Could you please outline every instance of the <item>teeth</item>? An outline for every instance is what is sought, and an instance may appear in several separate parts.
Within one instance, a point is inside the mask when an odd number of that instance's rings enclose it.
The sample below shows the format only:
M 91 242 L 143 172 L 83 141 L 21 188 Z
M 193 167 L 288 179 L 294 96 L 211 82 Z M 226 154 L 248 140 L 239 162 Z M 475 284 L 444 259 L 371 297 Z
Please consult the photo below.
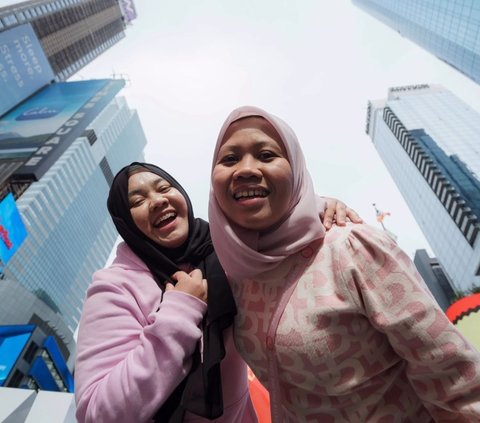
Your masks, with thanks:
M 160 224 L 164 221 L 170 218 L 175 216 L 175 213 L 173 212 L 171 212 L 166 214 L 162 216 L 161 216 L 155 224 L 155 225 L 159 225 Z
M 251 190 L 253 189 L 249 190 L 246 190 L 238 192 L 234 194 L 234 198 L 237 199 L 249 197 L 266 197 L 269 193 L 265 190 L 261 189 L 257 189 Z

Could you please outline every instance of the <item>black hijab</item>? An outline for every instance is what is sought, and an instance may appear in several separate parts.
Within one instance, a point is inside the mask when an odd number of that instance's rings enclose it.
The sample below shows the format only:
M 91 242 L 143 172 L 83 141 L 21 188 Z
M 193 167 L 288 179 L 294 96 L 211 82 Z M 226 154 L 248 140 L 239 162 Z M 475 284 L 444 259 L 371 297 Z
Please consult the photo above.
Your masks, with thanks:
M 119 234 L 136 255 L 143 260 L 151 272 L 160 289 L 164 292 L 166 281 L 174 283 L 170 276 L 180 269 L 178 265 L 185 263 L 201 270 L 208 283 L 208 305 L 203 327 L 203 360 L 201 360 L 199 346 L 195 350 L 192 359 L 192 367 L 189 373 L 160 408 L 154 417 L 156 422 L 181 422 L 186 409 L 195 414 L 212 419 L 221 416 L 223 412 L 222 384 L 219 364 L 225 355 L 223 339 L 223 330 L 232 324 L 237 310 L 228 281 L 213 249 L 208 223 L 201 219 L 195 218 L 190 200 L 184 189 L 171 175 L 153 164 L 134 162 L 119 171 L 112 183 L 107 203 L 108 209 Z M 138 229 L 131 216 L 128 195 L 128 180 L 132 171 L 138 172 L 139 167 L 158 175 L 169 183 L 183 195 L 188 207 L 188 215 L 189 231 L 187 240 L 180 248 L 171 249 L 162 247 L 149 238 Z

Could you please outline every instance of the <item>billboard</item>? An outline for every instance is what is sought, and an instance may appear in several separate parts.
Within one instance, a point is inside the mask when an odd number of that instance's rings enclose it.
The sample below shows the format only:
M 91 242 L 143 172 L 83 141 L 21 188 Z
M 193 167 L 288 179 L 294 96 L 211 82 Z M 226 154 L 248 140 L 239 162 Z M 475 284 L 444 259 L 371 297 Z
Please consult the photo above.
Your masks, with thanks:
M 13 195 L 10 192 L 0 203 L 0 271 L 3 271 L 3 268 L 15 253 L 26 238 L 27 236 L 27 231 L 17 208 Z
M 34 325 L 9 325 L 7 326 L 0 326 L 0 386 L 4 386 L 5 383 L 9 375 L 29 340 L 36 326 Z
M 17 159 L 24 159 L 24 165 L 15 171 L 14 178 L 38 180 L 85 129 L 88 125 L 115 96 L 124 85 L 124 80 L 107 80 L 106 79 L 57 83 L 49 85 L 3 117 L 0 121 L 0 160 Z
M 133 0 L 121 0 L 119 4 L 126 21 L 128 23 L 137 18 L 137 13 L 134 5 Z
M 44 86 L 50 83 L 54 78 L 54 74 L 41 45 L 30 24 L 24 24 L 2 32 L 0 32 L 0 116 L 1 116 Z

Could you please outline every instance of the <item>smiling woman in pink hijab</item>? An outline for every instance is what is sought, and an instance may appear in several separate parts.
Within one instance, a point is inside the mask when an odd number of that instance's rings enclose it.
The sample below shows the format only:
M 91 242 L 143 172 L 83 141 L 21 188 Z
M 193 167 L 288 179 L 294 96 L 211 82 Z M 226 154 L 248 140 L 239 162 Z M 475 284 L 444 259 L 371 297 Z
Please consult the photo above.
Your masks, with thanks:
M 408 422 L 423 423 L 436 421 L 467 422 L 480 421 L 480 356 L 457 331 L 437 305 L 407 256 L 386 233 L 366 225 L 336 226 L 326 233 L 319 218 L 319 206 L 298 140 L 289 126 L 279 118 L 255 107 L 242 107 L 231 112 L 221 129 L 214 152 L 209 213 L 211 236 L 219 259 L 232 286 L 238 310 L 235 322 L 235 341 L 239 351 L 271 395 L 272 418 L 274 422 Z

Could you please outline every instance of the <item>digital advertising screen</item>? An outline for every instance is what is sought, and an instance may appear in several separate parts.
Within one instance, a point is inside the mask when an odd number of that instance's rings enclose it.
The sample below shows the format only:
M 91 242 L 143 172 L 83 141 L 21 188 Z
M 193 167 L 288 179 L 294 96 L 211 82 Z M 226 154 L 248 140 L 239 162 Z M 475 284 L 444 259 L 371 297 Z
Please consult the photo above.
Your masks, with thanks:
M 10 192 L 0 203 L 0 271 L 2 271 L 5 264 L 7 264 L 11 258 L 22 244 L 27 236 L 27 231 L 17 207 L 13 196 Z
M 121 0 L 119 4 L 125 18 L 126 22 L 130 22 L 135 19 L 137 18 L 137 13 L 135 7 L 133 3 L 133 0 Z
M 65 149 L 79 136 L 86 127 L 115 96 L 124 85 L 124 80 L 92 80 L 56 83 L 47 86 L 33 96 L 0 119 L 0 160 L 17 159 L 23 159 L 26 164 L 14 174 L 21 175 L 30 175 L 36 181 L 48 169 Z
M 54 78 L 54 74 L 46 56 L 40 43 L 30 24 L 24 24 L 5 31 L 0 32 L 0 116 L 4 115 L 8 111 L 40 89 L 51 82 Z
M 30 338 L 35 328 L 35 325 L 8 325 L 6 326 L 0 326 L 0 386 L 3 386 Z

